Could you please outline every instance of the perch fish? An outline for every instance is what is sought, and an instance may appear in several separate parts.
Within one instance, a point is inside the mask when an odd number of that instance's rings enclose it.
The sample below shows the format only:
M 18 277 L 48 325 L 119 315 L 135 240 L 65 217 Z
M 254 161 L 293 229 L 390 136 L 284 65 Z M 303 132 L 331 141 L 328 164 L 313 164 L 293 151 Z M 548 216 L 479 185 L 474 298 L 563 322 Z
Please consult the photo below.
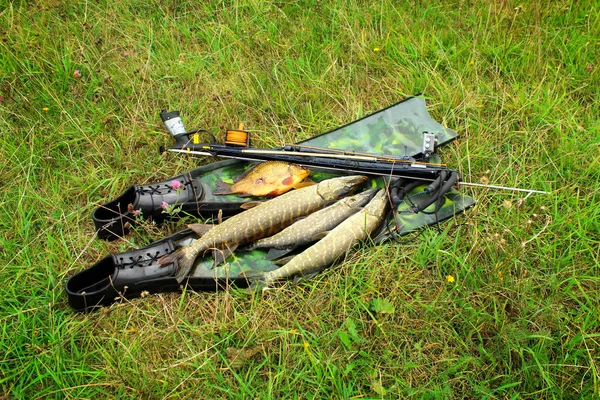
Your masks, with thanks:
M 256 165 L 234 179 L 234 183 L 230 185 L 221 181 L 216 182 L 218 189 L 212 193 L 216 195 L 238 194 L 241 196 L 266 196 L 273 197 L 287 192 L 293 188 L 298 188 L 313 184 L 312 182 L 306 183 L 301 182 L 310 174 L 310 170 L 295 164 L 281 161 L 268 161 Z

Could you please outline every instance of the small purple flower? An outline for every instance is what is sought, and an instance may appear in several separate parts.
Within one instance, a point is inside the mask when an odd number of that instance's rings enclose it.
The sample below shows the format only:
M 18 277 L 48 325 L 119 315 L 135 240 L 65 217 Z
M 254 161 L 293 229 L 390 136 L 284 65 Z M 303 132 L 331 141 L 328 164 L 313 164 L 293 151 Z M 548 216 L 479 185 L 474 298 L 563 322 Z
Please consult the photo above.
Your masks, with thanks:
M 140 215 L 141 211 L 139 209 L 135 209 L 132 211 L 133 215 Z
M 171 186 L 173 190 L 177 190 L 183 187 L 183 185 L 180 181 L 176 180 L 174 180 L 171 182 Z
M 81 76 L 81 72 L 79 70 L 75 70 L 73 74 L 73 77 L 76 78 L 80 78 Z
M 167 202 L 163 201 L 161 204 L 161 208 L 164 210 L 166 210 L 168 206 L 169 206 Z

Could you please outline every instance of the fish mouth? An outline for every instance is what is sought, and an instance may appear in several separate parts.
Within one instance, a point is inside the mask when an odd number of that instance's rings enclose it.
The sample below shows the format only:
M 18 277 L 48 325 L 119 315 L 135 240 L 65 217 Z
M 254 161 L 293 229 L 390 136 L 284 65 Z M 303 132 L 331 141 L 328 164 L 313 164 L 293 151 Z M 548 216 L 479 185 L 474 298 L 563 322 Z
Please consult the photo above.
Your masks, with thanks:
M 366 176 L 358 175 L 351 176 L 346 176 L 325 180 L 319 183 L 317 187 L 317 193 L 324 201 L 335 201 L 347 195 L 356 191 L 364 183 L 369 180 Z
M 370 199 L 380 190 L 382 190 L 379 188 L 372 188 L 362 192 L 361 195 L 363 195 L 369 198 Z
M 367 182 L 369 178 L 367 176 L 361 175 L 352 175 L 354 176 L 349 176 L 342 178 L 347 186 L 350 187 L 355 187 L 363 183 Z
M 349 176 L 342 178 L 342 183 L 343 183 L 342 187 L 338 188 L 336 191 L 338 195 L 343 196 L 349 194 L 354 193 L 358 190 L 360 186 L 369 180 L 368 176 L 358 175 L 353 176 Z

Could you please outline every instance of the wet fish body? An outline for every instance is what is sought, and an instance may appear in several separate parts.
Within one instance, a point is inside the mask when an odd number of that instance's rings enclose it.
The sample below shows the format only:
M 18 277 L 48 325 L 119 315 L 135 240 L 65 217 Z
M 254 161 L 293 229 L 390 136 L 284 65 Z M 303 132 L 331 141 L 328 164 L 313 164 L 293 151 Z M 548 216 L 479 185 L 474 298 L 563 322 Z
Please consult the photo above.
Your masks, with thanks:
M 258 281 L 266 287 L 280 279 L 298 275 L 308 275 L 320 271 L 334 262 L 343 255 L 356 243 L 369 237 L 381 224 L 384 219 L 388 204 L 387 194 L 385 190 L 380 190 L 362 210 L 351 216 L 327 234 L 324 238 L 295 257 L 285 265 L 276 270 L 266 273 Z
M 310 174 L 310 170 L 295 164 L 281 161 L 268 161 L 256 165 L 245 172 L 241 175 L 235 178 L 235 183 L 229 185 L 221 181 L 217 182 L 218 189 L 212 193 L 216 195 L 239 194 L 245 196 L 276 196 L 287 192 L 293 188 L 298 188 L 303 180 Z
M 263 248 L 286 249 L 291 249 L 305 245 L 315 241 L 321 233 L 330 231 L 353 214 L 357 212 L 368 203 L 378 189 L 371 189 L 349 197 L 343 198 L 332 205 L 311 214 L 305 218 L 294 223 L 273 236 L 259 240 L 249 247 L 249 249 Z
M 353 192 L 369 178 L 363 176 L 347 176 L 323 181 L 318 184 L 295 190 L 270 200 L 248 210 L 242 212 L 226 220 L 209 230 L 200 238 L 188 246 L 181 248 L 159 259 L 159 264 L 166 265 L 176 262 L 180 265 L 175 276 L 180 283 L 189 273 L 196 258 L 209 250 L 215 250 L 215 256 L 220 249 L 223 259 L 239 246 L 272 235 L 293 223 L 298 218 L 309 214 L 344 196 Z

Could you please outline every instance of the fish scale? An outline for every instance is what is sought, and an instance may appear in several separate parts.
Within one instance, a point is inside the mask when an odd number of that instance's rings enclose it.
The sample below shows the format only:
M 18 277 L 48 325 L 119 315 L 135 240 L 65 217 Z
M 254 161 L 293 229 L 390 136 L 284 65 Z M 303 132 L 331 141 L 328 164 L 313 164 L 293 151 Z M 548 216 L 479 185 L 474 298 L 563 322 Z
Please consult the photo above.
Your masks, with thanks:
M 221 181 L 216 182 L 218 189 L 212 193 L 216 195 L 238 194 L 246 196 L 274 196 L 282 194 L 294 188 L 298 188 L 302 187 L 301 181 L 309 175 L 310 170 L 301 166 L 281 161 L 268 161 L 256 165 L 245 172 L 241 175 L 235 178 L 235 182 L 231 185 Z
M 344 254 L 356 243 L 369 237 L 380 225 L 384 219 L 388 204 L 387 194 L 385 190 L 380 190 L 364 208 L 351 216 L 331 231 L 321 240 L 293 258 L 288 263 L 276 270 L 264 274 L 261 280 L 264 285 L 268 286 L 276 280 L 296 275 L 306 275 L 317 272 L 331 264 Z
M 284 249 L 291 249 L 313 242 L 315 237 L 334 228 L 340 223 L 359 210 L 368 202 L 378 189 L 372 189 L 352 196 L 344 198 L 338 201 L 332 205 L 311 214 L 305 218 L 298 221 L 273 236 L 259 240 L 247 248 L 251 249 L 261 248 Z
M 179 267 L 175 276 L 180 284 L 189 273 L 196 258 L 210 249 L 228 250 L 233 251 L 238 245 L 248 243 L 273 234 L 290 225 L 296 219 L 311 213 L 344 196 L 354 191 L 369 178 L 363 176 L 348 176 L 325 180 L 315 185 L 295 190 L 270 200 L 234 216 L 211 229 L 200 238 L 188 246 L 178 249 L 172 253 L 162 257 L 158 262 L 164 266 L 177 262 Z

